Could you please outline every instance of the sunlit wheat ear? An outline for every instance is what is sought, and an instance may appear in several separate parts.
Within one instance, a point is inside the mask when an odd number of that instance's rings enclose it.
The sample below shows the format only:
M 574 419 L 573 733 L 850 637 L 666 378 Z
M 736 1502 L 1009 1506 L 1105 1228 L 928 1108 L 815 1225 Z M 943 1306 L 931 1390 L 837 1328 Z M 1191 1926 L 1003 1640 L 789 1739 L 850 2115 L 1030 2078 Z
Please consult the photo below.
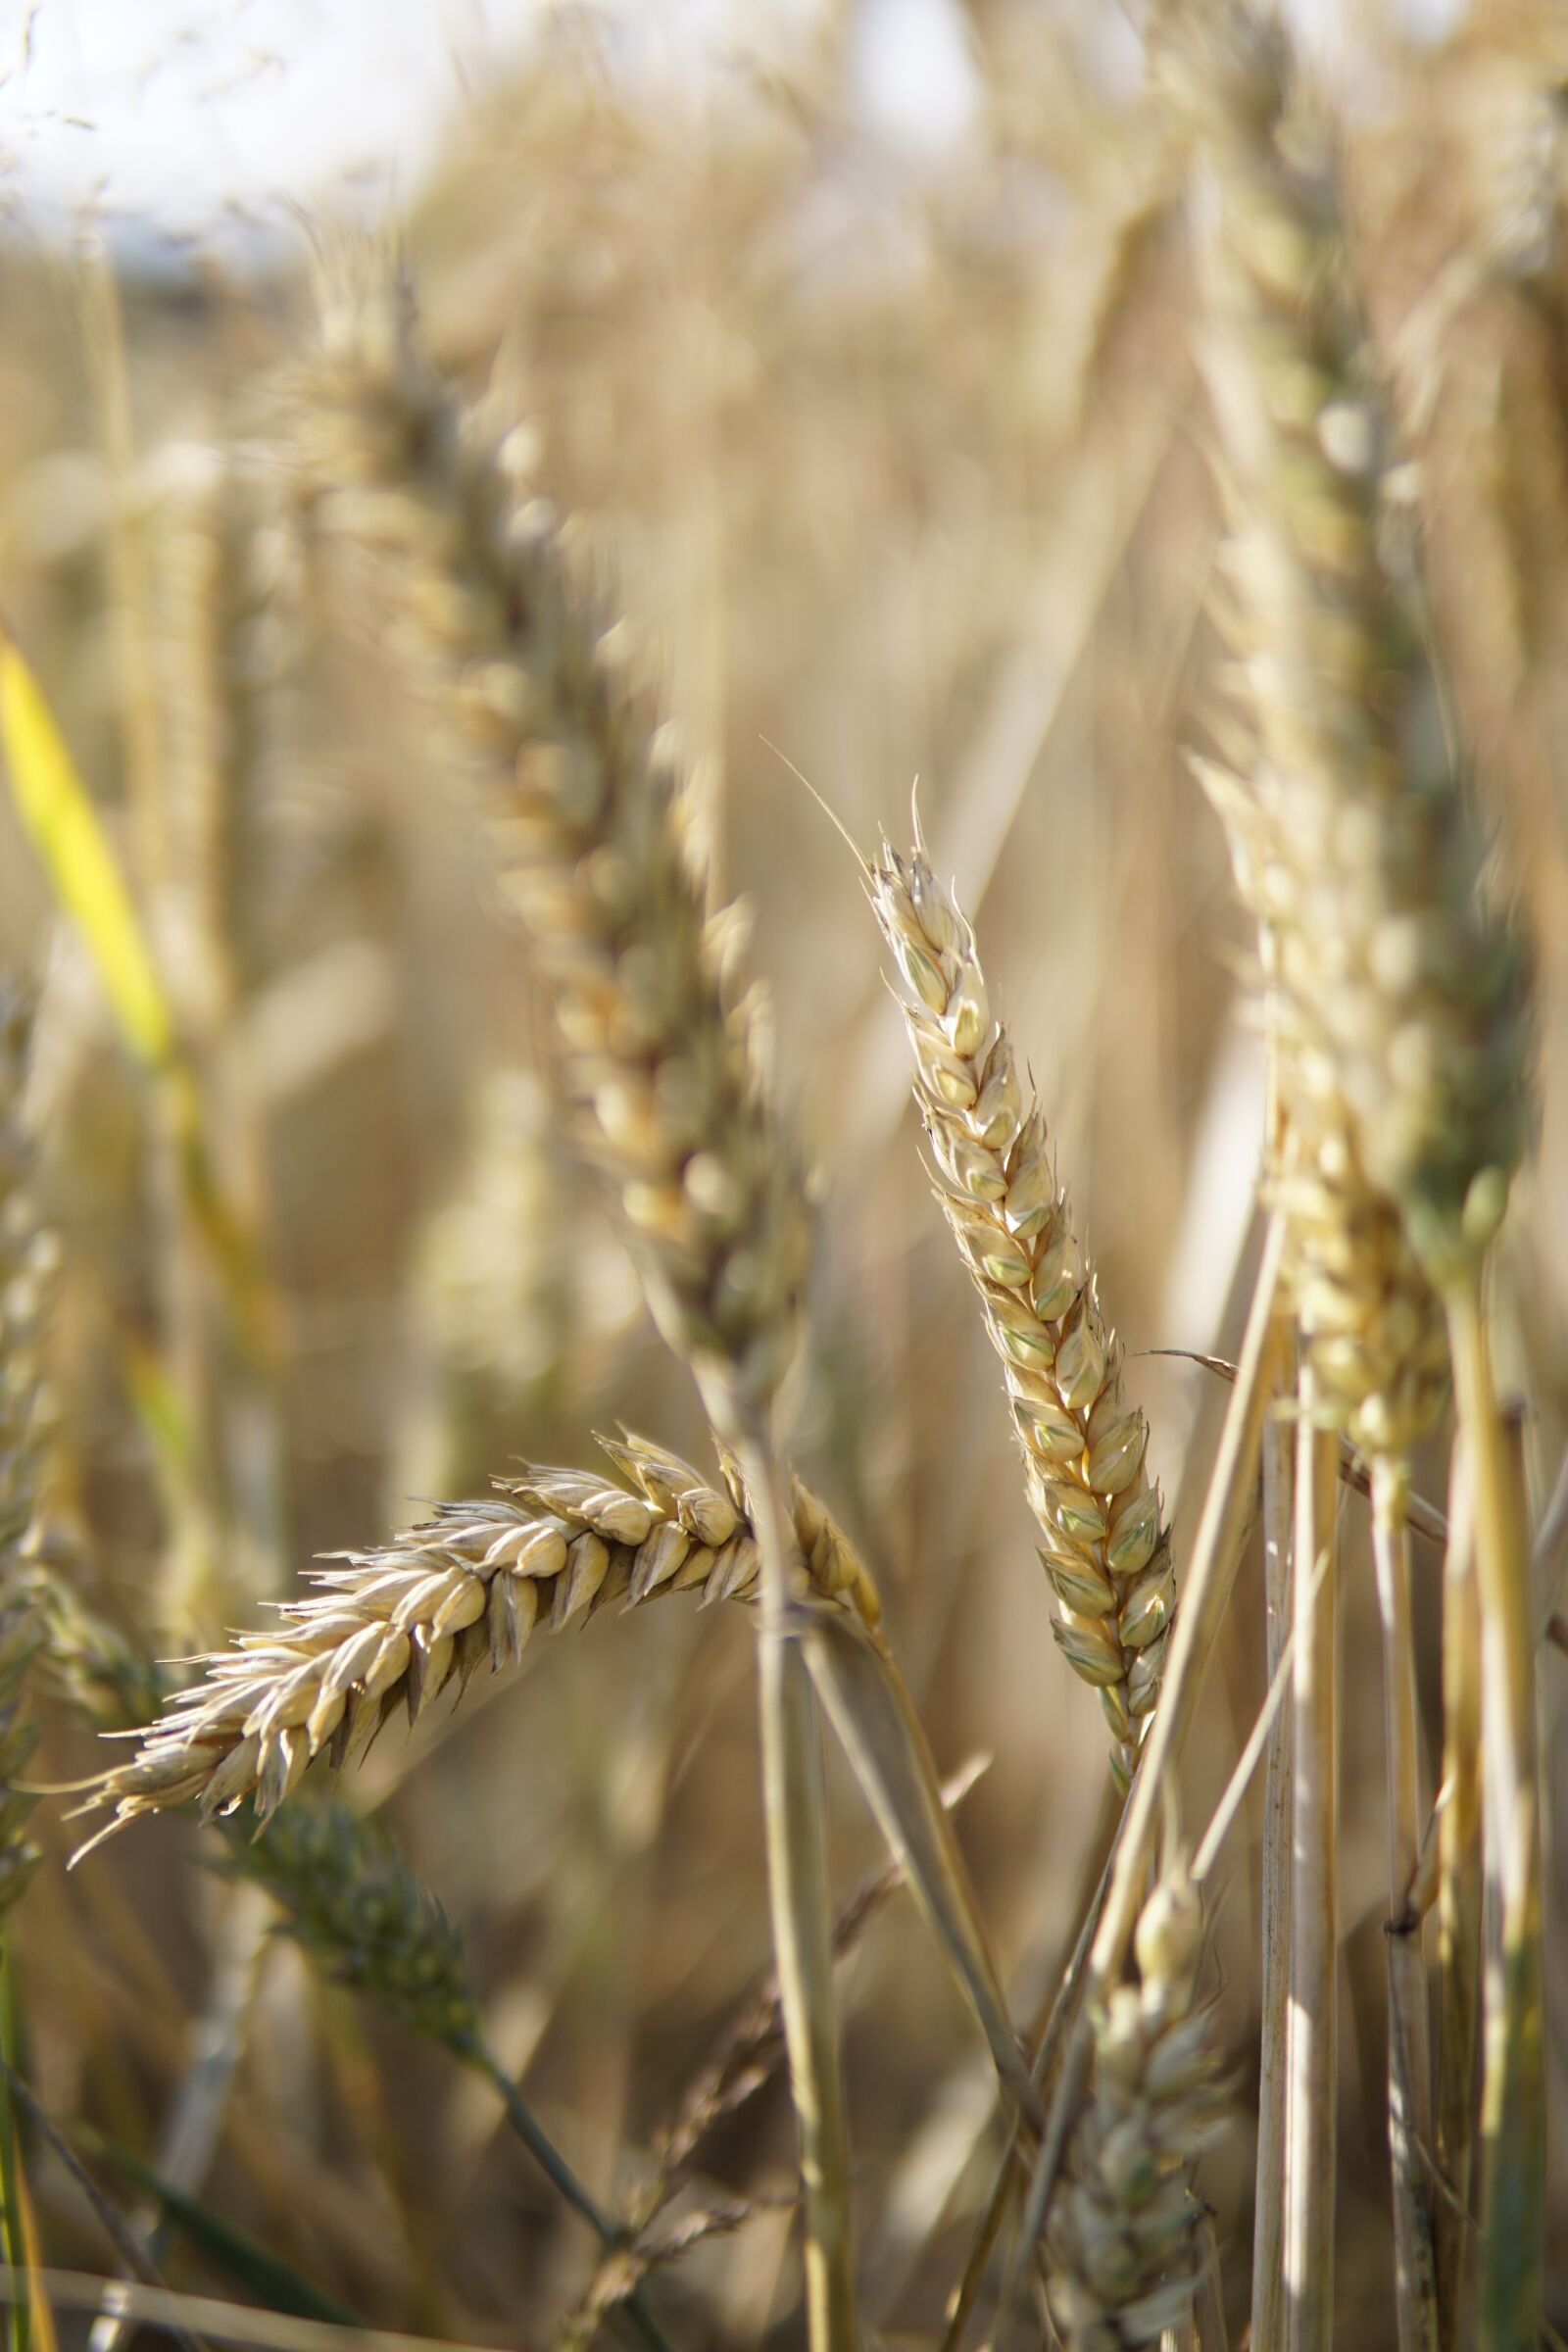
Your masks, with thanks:
M 625 633 L 567 552 L 570 530 L 514 475 L 514 442 L 496 446 L 477 412 L 465 413 L 417 357 L 401 305 L 385 285 L 328 298 L 324 359 L 299 425 L 317 527 L 358 557 L 395 654 L 439 694 L 445 730 L 480 780 L 503 895 L 514 906 L 556 1009 L 580 1141 L 617 1192 L 652 1305 L 666 1339 L 693 1364 L 716 1428 L 729 1437 L 769 1402 L 792 1356 L 809 1246 L 804 1193 L 794 1156 L 766 1099 L 751 1008 L 729 995 L 724 920 L 710 918 L 668 737 L 638 679 Z
M 1055 1635 L 1072 1668 L 1100 1690 L 1111 1735 L 1112 1769 L 1125 1787 L 1157 1695 L 1175 1603 L 1175 1583 L 1160 1497 L 1146 1472 L 1147 1421 L 1122 1394 L 1120 1348 L 1103 1325 L 1094 1281 L 1073 1232 L 1038 1104 L 1025 1102 L 1007 1030 L 992 1009 L 969 925 L 917 846 L 906 859 L 886 845 L 868 879 L 873 907 L 907 988 L 905 1014 L 915 1063 L 915 1095 L 936 1163 L 939 1199 L 983 1301 L 989 1334 L 1002 1362 L 1025 1463 L 1028 1497 L 1042 1535 L 1041 1557 L 1060 1606 Z
M 499 1482 L 495 1498 L 439 1505 L 435 1517 L 386 1544 L 313 1571 L 311 1596 L 281 1604 L 276 1632 L 248 1634 L 205 1660 L 205 1680 L 172 1696 L 158 1720 L 138 1736 L 135 1754 L 93 1787 L 85 1809 L 113 1806 L 116 1826 L 138 1815 L 194 1800 L 208 1817 L 231 1813 L 253 1796 L 258 1817 L 267 1821 L 319 1754 L 340 1765 L 400 1709 L 413 1721 L 452 1682 L 463 1688 L 485 1661 L 494 1669 L 516 1663 L 537 1632 L 572 1628 L 614 1601 L 633 1607 L 660 1592 L 695 1592 L 705 1601 L 755 1597 L 760 1561 L 742 1494 L 712 1486 L 677 1457 L 637 1438 L 605 1444 L 632 1489 L 575 1469 L 537 1467 Z M 875 1621 L 879 1603 L 868 1572 L 821 1504 L 798 1486 L 794 1497 L 795 1537 L 813 1588 Z
M 1199 1895 L 1183 1870 L 1168 1872 L 1144 1908 L 1136 1933 L 1137 1981 L 1117 1986 L 1094 2016 L 1095 2067 L 1089 2097 L 1069 2143 L 1064 2180 L 1053 2204 L 1045 2247 L 1049 2305 L 1065 2352 L 1123 2352 L 1153 2343 L 1189 2320 L 1197 2283 L 1197 2230 L 1203 2210 L 1191 2185 L 1196 2162 L 1227 2130 L 1227 2096 L 1214 2042 L 1212 2011 L 1195 2000 L 1204 1929 Z

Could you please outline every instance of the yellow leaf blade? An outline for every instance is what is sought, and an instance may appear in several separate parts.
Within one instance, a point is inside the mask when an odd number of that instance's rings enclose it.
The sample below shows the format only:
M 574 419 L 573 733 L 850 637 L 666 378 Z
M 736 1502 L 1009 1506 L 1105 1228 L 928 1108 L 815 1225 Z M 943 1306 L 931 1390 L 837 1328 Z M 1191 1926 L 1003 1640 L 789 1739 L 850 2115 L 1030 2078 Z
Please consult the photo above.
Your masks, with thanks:
M 91 799 L 34 675 L 9 634 L 0 627 L 0 734 L 19 816 L 41 860 L 58 903 L 80 929 L 95 959 L 115 1017 L 128 1048 L 139 1060 L 158 1070 L 173 1058 L 174 1039 L 172 1013 L 113 850 Z

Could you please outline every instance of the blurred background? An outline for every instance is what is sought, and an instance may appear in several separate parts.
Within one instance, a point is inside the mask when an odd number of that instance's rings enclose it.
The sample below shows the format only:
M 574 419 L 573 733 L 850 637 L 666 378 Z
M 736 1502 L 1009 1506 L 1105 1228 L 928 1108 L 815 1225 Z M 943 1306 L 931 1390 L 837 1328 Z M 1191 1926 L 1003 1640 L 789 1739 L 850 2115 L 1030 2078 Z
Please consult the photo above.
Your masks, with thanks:
M 194 1063 L 221 1185 L 258 1240 L 262 1341 L 250 1346 L 181 1190 L 171 1136 L 5 799 L 0 801 L 0 961 L 38 996 L 26 1111 L 61 1260 L 49 1324 L 51 1544 L 90 1606 L 157 1657 L 207 1646 L 328 1546 L 370 1544 L 523 1456 L 593 1466 L 593 1432 L 622 1420 L 708 1463 L 694 1389 L 654 1337 L 612 1225 L 562 1146 L 548 1031 L 450 777 L 303 537 L 287 458 L 313 346 L 312 250 L 344 220 L 401 247 L 430 351 L 467 391 L 496 384 L 660 654 L 722 886 L 752 900 L 780 1086 L 817 1169 L 819 1237 L 809 1348 L 790 1394 L 793 1455 L 865 1550 L 941 1768 L 991 1756 L 958 1826 L 1019 2019 L 1037 2007 L 1074 1936 L 1107 1776 L 1098 1708 L 1056 1653 L 999 1377 L 919 1156 L 901 1031 L 853 858 L 787 766 L 801 768 L 862 846 L 908 839 L 911 785 L 1034 1076 L 1186 1552 L 1224 1397 L 1216 1376 L 1162 1350 L 1235 1351 L 1251 1260 L 1263 1083 L 1222 838 L 1187 769 L 1225 685 L 1207 608 L 1222 530 L 1183 172 L 1143 81 L 1137 10 L 1106 0 L 858 0 L 610 9 L 11 0 L 0 16 L 0 605 L 40 673 L 122 856 Z M 1498 1276 L 1499 1351 L 1541 1494 L 1568 1438 L 1568 41 L 1550 6 L 1312 8 L 1297 26 L 1341 114 L 1354 265 L 1426 504 L 1430 580 L 1459 739 L 1539 952 L 1543 1132 Z M 594 2245 L 507 2135 L 487 2086 L 319 1980 L 205 1863 L 218 1841 L 184 1821 L 145 1824 L 65 1876 L 73 1830 L 50 1805 L 34 1816 L 47 1857 L 14 1925 L 29 2075 L 51 2112 L 155 2166 L 368 2322 L 485 2344 L 557 2341 L 594 2268 Z M 634 2191 L 654 2137 L 768 1967 L 749 1623 L 674 1602 L 535 1645 L 524 1673 L 380 1743 L 343 1796 L 382 1817 L 461 1930 L 493 2046 L 598 2196 Z M 870 1926 L 842 1976 L 866 2311 L 888 2339 L 935 2341 L 999 2145 L 983 2051 L 902 1897 Z M 1348 1502 L 1341 2341 L 1388 2342 L 1382 1706 L 1363 1505 Z M 696 2242 L 656 2292 L 683 2347 L 799 2336 L 788 2102 L 774 2079 L 708 2142 L 677 2206 Z M 1256 2019 L 1256 1821 L 1233 1834 L 1214 1934 L 1238 2128 L 1205 2169 L 1237 2328 L 1247 2300 Z M 1262 1604 L 1250 1560 L 1186 1768 L 1185 1818 L 1200 1833 L 1261 1698 Z M 104 2246 L 65 2174 L 40 2158 L 34 2190 L 51 2260 L 99 2270 Z M 1548 1655 L 1542 1680 L 1560 1962 L 1568 1662 Z M 846 1899 L 881 1855 L 854 1788 L 832 1758 L 836 1880 Z M 200 2229 L 169 2246 L 172 2279 L 239 2291 Z M 1436 1716 L 1437 1558 L 1417 1553 L 1430 1755 Z M 56 1778 L 93 1770 L 93 1741 L 61 1704 L 43 1751 Z M 1568 2112 L 1568 1993 L 1558 1967 L 1549 2054 L 1556 2113 Z M 1554 2185 L 1557 2323 L 1568 2327 L 1568 2169 Z M 178 2138 L 205 2060 L 204 2138 Z

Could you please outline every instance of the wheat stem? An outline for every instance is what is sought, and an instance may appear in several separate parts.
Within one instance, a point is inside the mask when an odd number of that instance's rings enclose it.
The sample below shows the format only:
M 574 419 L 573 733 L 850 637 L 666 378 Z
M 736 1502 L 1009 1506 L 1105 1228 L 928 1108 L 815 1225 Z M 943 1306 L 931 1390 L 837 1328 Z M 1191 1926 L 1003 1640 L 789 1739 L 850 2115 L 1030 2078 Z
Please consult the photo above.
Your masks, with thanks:
M 1294 1732 L 1293 1839 L 1284 2240 L 1287 2352 L 1328 2352 L 1333 2330 L 1338 2037 L 1336 2012 L 1338 1942 L 1338 1608 L 1335 1521 L 1338 1495 L 1338 1447 L 1335 1436 L 1318 1425 L 1316 1381 L 1309 1362 L 1299 1370 L 1295 1531 L 1293 1728 Z
M 1420 1859 L 1421 1832 L 1416 1687 L 1409 1574 L 1409 1537 L 1404 1506 L 1409 1473 L 1382 1459 L 1373 1466 L 1373 1544 L 1383 1632 L 1391 1916 L 1387 1926 L 1389 1972 L 1389 2132 L 1394 2203 L 1399 2352 L 1436 2352 L 1438 2326 L 1434 2219 L 1428 2161 L 1431 2138 L 1430 2034 L 1420 1914 L 1410 1907 L 1410 1890 Z
M 1437 1819 L 1440 2032 L 1435 2148 L 1444 2190 L 1435 2213 L 1443 2352 L 1455 2352 L 1465 2340 L 1464 2315 L 1469 2298 L 1475 2082 L 1480 2000 L 1483 1902 L 1481 1631 L 1474 1556 L 1474 1499 L 1470 1456 L 1461 1435 L 1455 1445 L 1451 1473 L 1443 1600 L 1443 1795 Z
M 1291 1921 L 1291 1829 L 1293 1800 L 1292 1721 L 1283 1705 L 1275 1716 L 1266 1746 L 1260 1895 L 1261 2013 L 1252 2287 L 1252 2341 L 1267 2348 L 1280 2342 L 1283 2324 L 1283 2241 L 1287 2061 L 1286 2046 Z M 1262 1434 L 1263 1526 L 1267 1676 L 1272 1686 L 1288 1637 L 1291 1609 L 1291 1539 L 1294 1511 L 1294 1435 L 1278 1410 L 1290 1375 L 1288 1354 L 1276 1373 L 1275 1403 Z
M 1527 2352 L 1536 2340 L 1543 2277 L 1544 2144 L 1541 1856 L 1535 1723 L 1534 1653 L 1528 1604 L 1527 1549 L 1508 1441 L 1497 1410 L 1478 1278 L 1457 1280 L 1446 1296 L 1459 1420 L 1474 1463 L 1476 1562 L 1481 1633 L 1482 1762 L 1487 1865 L 1501 1945 L 1488 1954 L 1483 1992 L 1481 2333 L 1489 2352 Z
M 819 1732 L 806 1664 L 790 1621 L 795 1585 L 804 1581 L 783 1507 L 779 1477 L 764 1440 L 752 1434 L 737 1447 L 761 1557 L 761 1630 L 759 1668 L 769 1894 L 793 2095 L 798 2122 L 807 2230 L 806 2269 L 808 2334 L 814 2352 L 854 2352 L 859 2340 L 855 2288 L 848 2142 L 833 1976 L 832 1922 Z

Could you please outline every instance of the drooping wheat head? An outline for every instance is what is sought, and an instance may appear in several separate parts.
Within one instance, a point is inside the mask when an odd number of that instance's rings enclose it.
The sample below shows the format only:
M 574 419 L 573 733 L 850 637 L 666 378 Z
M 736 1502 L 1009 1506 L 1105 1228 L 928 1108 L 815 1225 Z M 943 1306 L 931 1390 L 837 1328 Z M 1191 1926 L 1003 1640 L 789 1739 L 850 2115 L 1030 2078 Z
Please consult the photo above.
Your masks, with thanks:
M 749 1007 L 731 1002 L 725 965 L 732 925 L 710 916 L 668 739 L 636 682 L 625 631 L 567 559 L 568 532 L 509 469 L 517 435 L 496 447 L 478 412 L 464 413 L 415 351 L 404 306 L 384 287 L 327 304 L 324 363 L 302 427 L 317 519 L 338 540 L 365 553 L 393 605 L 387 625 L 416 671 L 455 686 L 461 742 L 483 781 L 504 894 L 517 910 L 555 1005 L 583 1144 L 617 1191 L 660 1328 L 695 1368 L 714 1427 L 729 1438 L 769 1403 L 792 1354 L 809 1244 L 804 1195 L 793 1155 L 766 1100 Z
M 1197 2229 L 1203 2210 L 1192 2187 L 1194 2165 L 1227 2129 L 1227 2096 L 1215 2047 L 1211 2009 L 1194 2003 L 1204 1928 L 1199 1894 L 1183 1870 L 1167 1871 L 1143 1910 L 1136 1931 L 1137 1981 L 1116 1986 L 1094 2017 L 1095 2068 L 1089 2097 L 1069 2143 L 1065 2178 L 1054 2201 L 1045 2246 L 1049 2305 L 1066 2352 L 1131 2352 L 1188 2322 L 1197 2285 Z
M 675 1456 L 640 1439 L 601 1442 L 635 1490 L 575 1470 L 540 1467 L 499 1482 L 494 1498 L 439 1505 L 435 1518 L 368 1552 L 343 1554 L 312 1574 L 315 1593 L 280 1605 L 281 1626 L 273 1633 L 247 1634 L 205 1660 L 206 1680 L 173 1694 L 126 1763 L 107 1773 L 89 1793 L 86 1809 L 113 1806 L 114 1825 L 194 1799 L 207 1817 L 231 1813 L 253 1795 L 257 1818 L 267 1823 L 318 1755 L 341 1765 L 400 1707 L 412 1722 L 454 1680 L 462 1690 L 486 1659 L 494 1671 L 518 1661 L 536 1630 L 564 1631 L 617 1599 L 632 1607 L 662 1592 L 699 1592 L 704 1601 L 755 1597 L 760 1560 L 738 1479 L 726 1464 L 726 1487 L 714 1487 Z M 868 1571 L 824 1507 L 797 1482 L 793 1496 L 794 1535 L 812 1588 L 876 1621 L 879 1603 Z
M 909 992 L 903 1007 L 914 1057 L 914 1092 L 939 1173 L 938 1196 L 984 1304 L 988 1331 L 1000 1357 L 1024 1456 L 1028 1497 L 1042 1535 L 1041 1557 L 1062 1612 L 1053 1628 L 1072 1668 L 1099 1690 L 1111 1735 L 1112 1767 L 1120 1786 L 1128 1785 L 1157 1694 L 1175 1603 L 1175 1581 L 1159 1494 L 1146 1472 L 1147 1422 L 1123 1395 L 1120 1348 L 1103 1324 L 1094 1281 L 1074 1234 L 1038 1103 L 1025 1102 L 1007 1030 L 991 1006 L 969 924 L 917 845 L 906 859 L 885 845 L 869 881 L 873 908 Z

